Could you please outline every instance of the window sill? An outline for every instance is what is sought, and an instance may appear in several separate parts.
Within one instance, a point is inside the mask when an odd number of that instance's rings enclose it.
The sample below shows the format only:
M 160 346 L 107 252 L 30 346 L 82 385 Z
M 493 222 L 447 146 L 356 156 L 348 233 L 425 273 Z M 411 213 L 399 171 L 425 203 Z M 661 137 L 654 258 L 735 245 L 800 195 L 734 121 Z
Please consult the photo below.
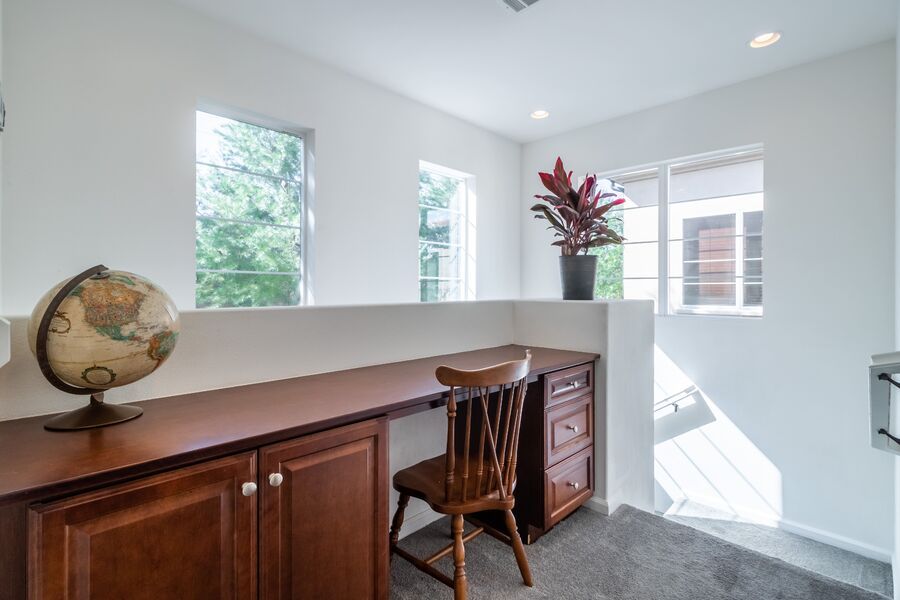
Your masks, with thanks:
M 684 311 L 676 311 L 667 313 L 657 313 L 657 317 L 690 317 L 707 319 L 714 318 L 752 320 L 761 320 L 763 317 L 763 313 L 750 313 L 728 312 L 706 312 Z

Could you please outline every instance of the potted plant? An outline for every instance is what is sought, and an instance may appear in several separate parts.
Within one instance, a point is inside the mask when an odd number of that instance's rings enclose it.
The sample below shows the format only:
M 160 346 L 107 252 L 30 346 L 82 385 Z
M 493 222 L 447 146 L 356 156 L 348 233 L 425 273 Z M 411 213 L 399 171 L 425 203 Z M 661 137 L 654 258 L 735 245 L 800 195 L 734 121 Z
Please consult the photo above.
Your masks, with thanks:
M 595 286 L 597 256 L 587 254 L 588 249 L 622 243 L 624 239 L 609 226 L 608 212 L 614 207 L 625 203 L 625 198 L 619 198 L 603 203 L 606 199 L 618 196 L 618 194 L 600 189 L 596 176 L 588 175 L 577 190 L 572 187 L 572 172 L 567 173 L 559 157 L 552 173 L 539 173 L 541 182 L 552 194 L 534 196 L 544 202 L 533 205 L 530 209 L 537 213 L 534 218 L 548 220 L 548 229 L 555 230 L 554 237 L 560 238 L 551 244 L 561 248 L 560 268 L 563 296 L 564 300 L 592 300 Z

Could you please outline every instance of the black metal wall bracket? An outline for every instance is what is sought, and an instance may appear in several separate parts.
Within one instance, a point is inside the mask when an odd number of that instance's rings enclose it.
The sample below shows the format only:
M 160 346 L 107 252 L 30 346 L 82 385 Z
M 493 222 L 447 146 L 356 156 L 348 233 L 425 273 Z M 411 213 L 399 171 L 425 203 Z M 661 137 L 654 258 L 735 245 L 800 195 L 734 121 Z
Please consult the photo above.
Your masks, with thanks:
M 878 380 L 885 381 L 896 387 L 900 388 L 900 382 L 895 380 L 887 373 L 880 373 L 878 376 Z
M 892 441 L 898 444 L 900 444 L 900 438 L 897 437 L 892 435 L 886 430 L 882 428 L 878 430 L 878 434 L 884 435 L 890 439 Z
M 880 373 L 877 378 L 881 381 L 885 381 L 894 386 L 900 389 L 900 382 L 896 381 L 887 373 Z M 880 428 L 877 433 L 881 435 L 884 435 L 897 444 L 900 444 L 900 438 L 892 435 L 884 428 Z

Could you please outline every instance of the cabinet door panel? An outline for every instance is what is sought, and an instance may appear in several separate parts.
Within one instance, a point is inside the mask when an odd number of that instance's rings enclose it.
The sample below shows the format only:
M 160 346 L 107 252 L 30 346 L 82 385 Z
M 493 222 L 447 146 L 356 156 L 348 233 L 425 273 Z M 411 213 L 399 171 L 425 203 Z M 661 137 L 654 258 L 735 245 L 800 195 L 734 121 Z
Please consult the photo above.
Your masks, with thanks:
M 52 503 L 31 507 L 29 517 L 29 597 L 35 599 L 101 600 L 178 598 L 183 600 L 256 598 L 256 496 L 243 497 L 240 485 L 255 480 L 255 452 L 213 461 Z
M 264 448 L 260 454 L 263 476 L 261 534 L 261 586 L 263 598 L 284 600 L 317 598 L 342 599 L 387 598 L 387 531 L 387 438 L 386 421 L 382 419 L 332 430 Z M 277 488 L 267 481 L 270 474 L 280 474 L 284 479 Z

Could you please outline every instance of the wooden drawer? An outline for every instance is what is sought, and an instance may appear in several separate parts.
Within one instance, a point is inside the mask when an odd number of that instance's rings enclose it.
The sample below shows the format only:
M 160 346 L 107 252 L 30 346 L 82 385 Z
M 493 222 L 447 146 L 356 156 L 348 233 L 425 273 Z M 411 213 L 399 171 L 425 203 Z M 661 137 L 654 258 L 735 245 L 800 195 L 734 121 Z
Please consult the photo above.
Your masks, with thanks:
M 545 412 L 545 430 L 546 434 L 544 460 L 544 468 L 552 466 L 586 448 L 593 444 L 593 426 L 592 395 L 589 394 L 567 403 L 555 406 Z
M 545 406 L 548 408 L 583 395 L 588 391 L 593 390 L 593 364 L 591 363 L 563 370 L 546 375 L 544 379 L 544 390 Z
M 545 520 L 548 527 L 555 524 L 583 504 L 592 494 L 593 468 L 593 448 L 590 447 L 549 469 L 545 473 Z

